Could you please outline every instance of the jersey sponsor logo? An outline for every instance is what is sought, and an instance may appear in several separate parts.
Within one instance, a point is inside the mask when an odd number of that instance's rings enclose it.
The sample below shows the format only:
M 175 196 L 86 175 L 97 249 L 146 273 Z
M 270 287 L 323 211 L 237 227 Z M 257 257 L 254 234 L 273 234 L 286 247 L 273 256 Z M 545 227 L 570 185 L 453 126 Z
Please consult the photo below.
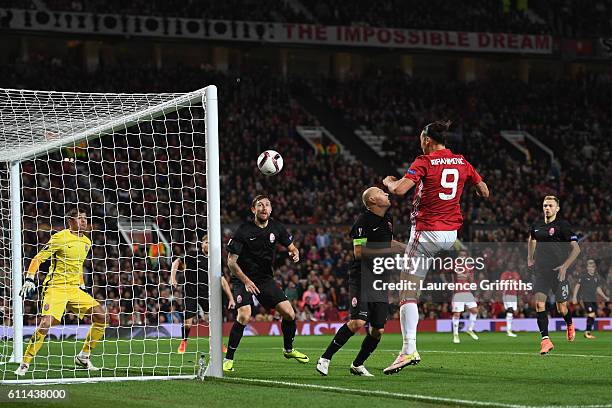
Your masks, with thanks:
M 358 303 L 358 301 L 357 297 L 353 297 L 351 303 L 352 307 L 356 307 Z
M 412 169 L 408 169 L 407 172 L 408 174 L 413 175 L 417 174 L 416 170 Z
M 451 158 L 443 158 L 431 159 L 430 161 L 431 165 L 450 165 L 448 164 L 457 165 L 464 165 L 465 163 L 463 158 L 453 157 Z
M 236 302 L 240 304 L 242 301 L 242 296 L 240 295 L 238 295 L 236 299 Z
M 549 234 L 549 236 L 553 236 L 555 232 L 555 228 L 553 227 L 551 227 L 548 232 Z
M 270 243 L 274 243 L 276 239 L 275 235 L 273 234 L 275 233 L 270 233 L 269 239 L 270 241 Z

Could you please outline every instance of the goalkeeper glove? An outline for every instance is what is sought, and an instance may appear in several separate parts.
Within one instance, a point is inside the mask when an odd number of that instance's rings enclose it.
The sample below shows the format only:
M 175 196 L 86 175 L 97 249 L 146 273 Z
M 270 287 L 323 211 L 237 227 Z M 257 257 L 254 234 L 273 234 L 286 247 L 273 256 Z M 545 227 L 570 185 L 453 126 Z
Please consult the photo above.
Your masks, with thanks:
M 34 279 L 30 277 L 26 277 L 25 281 L 22 287 L 20 292 L 20 296 L 23 298 L 27 298 L 28 299 L 32 297 L 35 291 L 36 287 Z

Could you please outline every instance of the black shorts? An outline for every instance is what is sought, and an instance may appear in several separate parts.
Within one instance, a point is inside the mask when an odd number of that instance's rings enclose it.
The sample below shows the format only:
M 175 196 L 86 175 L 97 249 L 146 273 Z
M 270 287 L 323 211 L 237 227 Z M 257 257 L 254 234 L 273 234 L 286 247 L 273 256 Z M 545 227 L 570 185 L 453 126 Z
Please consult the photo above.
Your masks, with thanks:
M 185 320 L 198 315 L 198 305 L 201 307 L 204 313 L 209 313 L 209 301 L 208 286 L 204 284 L 185 283 L 184 294 Z
M 540 292 L 548 296 L 550 292 L 554 293 L 556 302 L 563 302 L 569 300 L 569 282 L 566 280 L 560 282 L 558 278 L 558 271 L 550 269 L 551 270 L 536 270 L 535 282 L 533 291 L 536 293 Z
M 256 297 L 259 303 L 267 309 L 275 308 L 276 305 L 288 299 L 287 298 L 282 289 L 278 286 L 274 280 L 271 279 L 261 283 L 255 283 L 260 292 Z M 235 282 L 232 286 L 232 290 L 236 304 L 236 309 L 237 309 L 243 306 L 253 306 L 252 294 L 247 291 L 245 285 L 241 282 L 237 283 Z
M 379 329 L 384 328 L 389 312 L 389 304 L 386 302 L 374 302 L 360 301 L 362 294 L 359 285 L 349 283 L 349 300 L 350 298 L 349 315 L 351 320 L 363 320 L 369 323 L 372 328 Z
M 597 311 L 597 303 L 595 302 L 584 302 L 584 306 L 586 313 L 596 313 Z

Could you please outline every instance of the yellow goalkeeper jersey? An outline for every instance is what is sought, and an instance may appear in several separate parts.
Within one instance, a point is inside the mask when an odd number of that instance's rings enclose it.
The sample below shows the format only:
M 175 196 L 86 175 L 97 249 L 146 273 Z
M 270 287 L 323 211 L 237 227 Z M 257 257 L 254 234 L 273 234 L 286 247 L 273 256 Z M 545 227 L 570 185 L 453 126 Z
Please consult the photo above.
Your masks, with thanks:
M 53 235 L 43 249 L 34 258 L 41 264 L 52 256 L 52 263 L 48 273 L 43 283 L 46 287 L 65 286 L 73 286 L 78 287 L 84 283 L 83 274 L 83 266 L 91 246 L 91 241 L 87 236 L 83 235 L 79 236 L 73 233 L 68 228 Z

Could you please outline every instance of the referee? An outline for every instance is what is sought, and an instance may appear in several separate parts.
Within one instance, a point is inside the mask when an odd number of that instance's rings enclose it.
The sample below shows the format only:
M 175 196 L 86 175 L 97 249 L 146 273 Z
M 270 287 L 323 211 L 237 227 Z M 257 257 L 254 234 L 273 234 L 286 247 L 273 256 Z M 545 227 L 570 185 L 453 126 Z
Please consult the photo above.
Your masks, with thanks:
M 540 354 L 544 355 L 553 350 L 554 346 L 549 337 L 548 330 L 548 316 L 546 310 L 546 301 L 550 291 L 554 292 L 557 310 L 566 322 L 566 336 L 568 341 L 574 341 L 575 333 L 571 315 L 566 304 L 570 294 L 568 282 L 566 278 L 567 271 L 579 255 L 580 251 L 577 236 L 572 231 L 570 224 L 565 220 L 556 217 L 560 209 L 559 200 L 556 196 L 546 196 L 543 201 L 544 220 L 536 223 L 531 227 L 528 242 L 528 267 L 535 267 L 535 281 L 534 288 L 536 301 L 537 321 L 542 338 Z
M 592 331 L 595 320 L 597 308 L 597 295 L 600 295 L 607 303 L 610 299 L 603 291 L 599 285 L 599 275 L 596 273 L 597 267 L 595 259 L 588 259 L 586 266 L 586 273 L 583 273 L 573 291 L 572 301 L 573 305 L 578 303 L 578 297 L 582 300 L 587 316 L 587 325 L 584 337 L 588 339 L 595 339 L 591 332 Z

